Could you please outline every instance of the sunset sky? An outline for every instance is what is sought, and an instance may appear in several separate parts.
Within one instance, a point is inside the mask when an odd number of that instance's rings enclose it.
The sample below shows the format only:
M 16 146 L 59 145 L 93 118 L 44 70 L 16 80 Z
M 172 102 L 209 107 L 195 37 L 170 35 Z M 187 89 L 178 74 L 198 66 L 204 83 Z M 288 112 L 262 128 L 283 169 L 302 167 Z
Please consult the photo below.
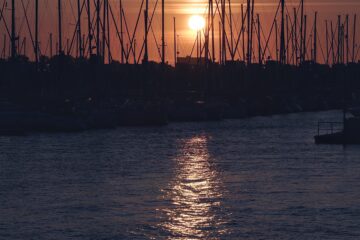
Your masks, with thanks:
M 167 52 L 166 59 L 169 63 L 173 63 L 173 18 L 176 17 L 177 25 L 177 32 L 179 36 L 179 48 L 180 56 L 184 56 L 189 55 L 195 40 L 196 33 L 188 27 L 188 19 L 193 15 L 205 15 L 207 7 L 207 0 L 166 0 L 166 48 Z M 308 37 L 313 24 L 313 16 L 315 11 L 319 11 L 318 25 L 322 48 L 325 47 L 324 39 L 325 33 L 325 19 L 334 21 L 334 26 L 336 25 L 337 15 L 341 13 L 343 21 L 345 18 L 345 14 L 349 14 L 351 25 L 353 21 L 353 16 L 356 12 L 360 17 L 360 0 L 354 0 L 339 1 L 335 0 L 315 0 L 313 1 L 305 0 L 306 12 L 309 16 L 308 21 Z M 41 53 L 49 53 L 49 33 L 53 31 L 54 39 L 54 45 L 57 38 L 57 1 L 53 0 L 40 0 L 40 31 Z M 255 14 L 259 12 L 264 33 L 267 37 L 279 1 L 261 0 L 255 0 Z M 77 1 L 73 0 L 63 0 L 63 21 L 64 47 L 66 47 L 66 39 L 73 35 L 76 22 L 76 15 Z M 141 3 L 141 0 L 123 0 L 123 3 L 130 34 L 132 35 Z M 20 37 L 30 39 L 29 31 L 24 16 L 24 10 L 20 0 L 16 0 L 17 8 L 17 29 Z M 231 0 L 232 8 L 234 31 L 234 35 L 238 34 L 241 25 L 240 10 L 240 3 L 246 5 L 246 0 Z M 160 13 L 161 1 L 159 0 L 157 10 L 153 22 L 153 29 L 156 40 L 160 45 L 161 39 L 161 18 Z M 111 23 L 111 33 L 112 54 L 114 59 L 119 60 L 119 43 L 113 23 Z M 33 28 L 34 16 L 34 0 L 22 0 L 28 16 L 30 27 Z M 151 30 L 149 34 L 150 54 L 150 59 L 158 61 L 159 57 L 154 38 Z M 140 45 L 144 37 L 143 24 L 143 15 L 142 13 L 136 36 L 137 43 Z M 119 25 L 119 0 L 109 0 L 118 24 Z M 4 46 L 4 36 L 6 32 L 3 19 L 0 22 L 0 29 L 1 35 L 0 46 L 1 54 Z M 292 15 L 294 7 L 298 6 L 299 0 L 286 1 L 288 11 Z M 9 25 L 11 21 L 10 0 L 4 13 L 7 24 Z M 87 20 L 86 13 L 84 10 L 82 19 L 83 23 L 83 34 L 86 34 L 87 28 L 86 22 Z M 27 54 L 32 57 L 32 51 L 29 40 L 27 43 Z M 150 0 L 150 17 L 154 7 L 156 0 Z M 218 24 L 215 24 L 215 31 L 216 43 L 218 38 Z M 274 51 L 275 47 L 275 43 L 270 45 L 270 51 Z M 1 9 L 5 0 L 0 0 Z M 9 45 L 9 39 L 6 35 L 6 44 Z M 358 31 L 358 39 L 360 39 L 360 28 Z M 358 26 L 360 27 L 360 20 Z

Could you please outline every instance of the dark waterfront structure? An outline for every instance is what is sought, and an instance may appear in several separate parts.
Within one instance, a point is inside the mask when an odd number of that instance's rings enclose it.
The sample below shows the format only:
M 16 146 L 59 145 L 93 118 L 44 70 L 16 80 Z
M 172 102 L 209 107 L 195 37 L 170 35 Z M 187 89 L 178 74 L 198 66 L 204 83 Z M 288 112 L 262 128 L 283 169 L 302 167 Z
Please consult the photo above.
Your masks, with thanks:
M 111 2 L 107 0 L 90 3 L 90 1 L 77 1 L 77 12 L 78 16 L 73 38 L 64 49 L 63 43 L 62 2 L 58 0 L 58 28 L 57 53 L 53 56 L 52 35 L 50 35 L 50 56 L 40 55 L 38 25 L 39 3 L 35 1 L 36 18 L 35 25 L 35 37 L 33 43 L 35 60 L 31 61 L 19 48 L 20 36 L 16 36 L 16 4 L 12 2 L 11 29 L 10 38 L 11 56 L 5 59 L 6 47 L 4 47 L 4 57 L 0 62 L 1 86 L 0 90 L 3 101 L 13 104 L 27 112 L 45 113 L 50 115 L 75 117 L 77 122 L 84 122 L 77 127 L 70 127 L 69 130 L 122 125 L 164 125 L 168 120 L 179 121 L 201 121 L 243 117 L 342 108 L 344 101 L 344 83 L 347 82 L 348 94 L 355 101 L 359 98 L 360 90 L 359 82 L 360 64 L 356 63 L 356 16 L 354 16 L 352 50 L 349 40 L 350 36 L 349 15 L 343 22 L 339 15 L 336 32 L 331 23 L 331 33 L 326 36 L 326 57 L 324 65 L 318 62 L 317 12 L 310 37 L 308 35 L 307 17 L 304 12 L 304 1 L 295 9 L 293 19 L 285 12 L 285 0 L 280 1 L 268 38 L 261 36 L 260 16 L 254 13 L 255 1 L 248 1 L 245 12 L 242 12 L 240 33 L 234 34 L 232 23 L 231 2 L 221 1 L 220 8 L 213 9 L 213 1 L 209 1 L 207 23 L 204 29 L 198 32 L 195 44 L 197 54 L 196 58 L 191 56 L 184 58 L 179 57 L 176 42 L 176 27 L 174 18 L 174 41 L 175 67 L 166 63 L 165 47 L 166 43 L 165 32 L 164 7 L 167 1 L 162 1 L 161 61 L 160 63 L 149 61 L 149 48 L 148 37 L 154 14 L 149 11 L 149 0 L 143 1 L 144 12 L 144 41 L 138 54 L 135 37 L 127 29 L 123 5 L 120 1 L 120 27 L 115 19 Z M 110 21 L 115 25 L 115 33 L 121 46 L 121 57 L 119 62 L 112 58 L 110 35 Z M 220 23 L 219 62 L 215 58 L 214 26 L 216 22 L 215 17 L 219 17 Z M 269 43 L 275 39 L 276 46 L 276 59 L 266 58 L 269 51 Z M 87 34 L 82 34 L 81 17 L 87 14 Z M 238 60 L 234 59 L 242 46 L 242 55 Z M 71 55 L 72 48 L 76 48 L 76 57 Z M 131 44 L 126 47 L 124 42 L 128 38 Z M 8 23 L 2 17 L 2 21 L 8 30 Z M 52 123 L 44 129 L 52 129 Z M 139 11 L 138 23 L 142 15 Z M 134 62 L 129 64 L 133 56 Z M 278 21 L 280 15 L 280 28 Z

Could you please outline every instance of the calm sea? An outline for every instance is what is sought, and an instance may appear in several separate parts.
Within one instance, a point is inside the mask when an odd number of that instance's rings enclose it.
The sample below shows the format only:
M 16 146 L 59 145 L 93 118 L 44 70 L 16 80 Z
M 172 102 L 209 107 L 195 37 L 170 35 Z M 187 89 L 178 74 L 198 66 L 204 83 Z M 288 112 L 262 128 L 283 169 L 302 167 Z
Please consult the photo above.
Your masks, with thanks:
M 360 239 L 360 146 L 319 146 L 314 144 L 313 135 L 317 133 L 317 120 L 342 119 L 339 112 L 297 114 L 208 123 L 188 123 L 174 124 L 161 128 L 119 128 L 115 130 L 90 131 L 78 134 L 40 134 L 24 137 L 0 137 L 0 239 L 141 239 L 331 239 Z

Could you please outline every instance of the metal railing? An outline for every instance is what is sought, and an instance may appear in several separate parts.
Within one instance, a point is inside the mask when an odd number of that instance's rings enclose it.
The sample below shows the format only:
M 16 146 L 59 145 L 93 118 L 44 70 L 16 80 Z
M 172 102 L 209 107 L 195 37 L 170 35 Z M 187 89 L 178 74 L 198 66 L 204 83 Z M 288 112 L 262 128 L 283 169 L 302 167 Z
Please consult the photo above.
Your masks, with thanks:
M 323 135 L 331 134 L 344 131 L 343 130 L 343 123 L 341 122 L 329 122 L 319 121 L 318 123 L 318 127 L 317 134 L 318 136 Z

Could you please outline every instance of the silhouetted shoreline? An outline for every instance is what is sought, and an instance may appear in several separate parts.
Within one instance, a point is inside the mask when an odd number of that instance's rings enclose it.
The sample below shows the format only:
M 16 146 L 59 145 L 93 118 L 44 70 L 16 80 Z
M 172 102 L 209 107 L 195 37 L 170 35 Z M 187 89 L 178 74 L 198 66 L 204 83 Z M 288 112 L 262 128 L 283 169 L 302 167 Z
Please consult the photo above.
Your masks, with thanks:
M 243 62 L 228 62 L 224 65 L 214 64 L 194 64 L 180 63 L 175 67 L 151 62 L 139 65 L 114 63 L 104 64 L 94 55 L 90 60 L 73 58 L 69 56 L 60 55 L 50 58 L 42 57 L 38 65 L 21 56 L 0 62 L 2 100 L 20 106 L 26 111 L 46 113 L 52 116 L 75 116 L 84 123 L 82 129 L 122 126 L 131 126 L 164 125 L 169 121 L 211 121 L 229 118 L 242 118 L 254 116 L 337 109 L 342 108 L 344 100 L 343 96 L 345 84 L 351 91 L 348 98 L 355 102 L 359 97 L 359 82 L 360 64 L 356 63 L 330 66 L 306 62 L 300 66 L 284 65 L 274 61 L 268 61 L 265 65 L 255 64 L 247 65 Z

